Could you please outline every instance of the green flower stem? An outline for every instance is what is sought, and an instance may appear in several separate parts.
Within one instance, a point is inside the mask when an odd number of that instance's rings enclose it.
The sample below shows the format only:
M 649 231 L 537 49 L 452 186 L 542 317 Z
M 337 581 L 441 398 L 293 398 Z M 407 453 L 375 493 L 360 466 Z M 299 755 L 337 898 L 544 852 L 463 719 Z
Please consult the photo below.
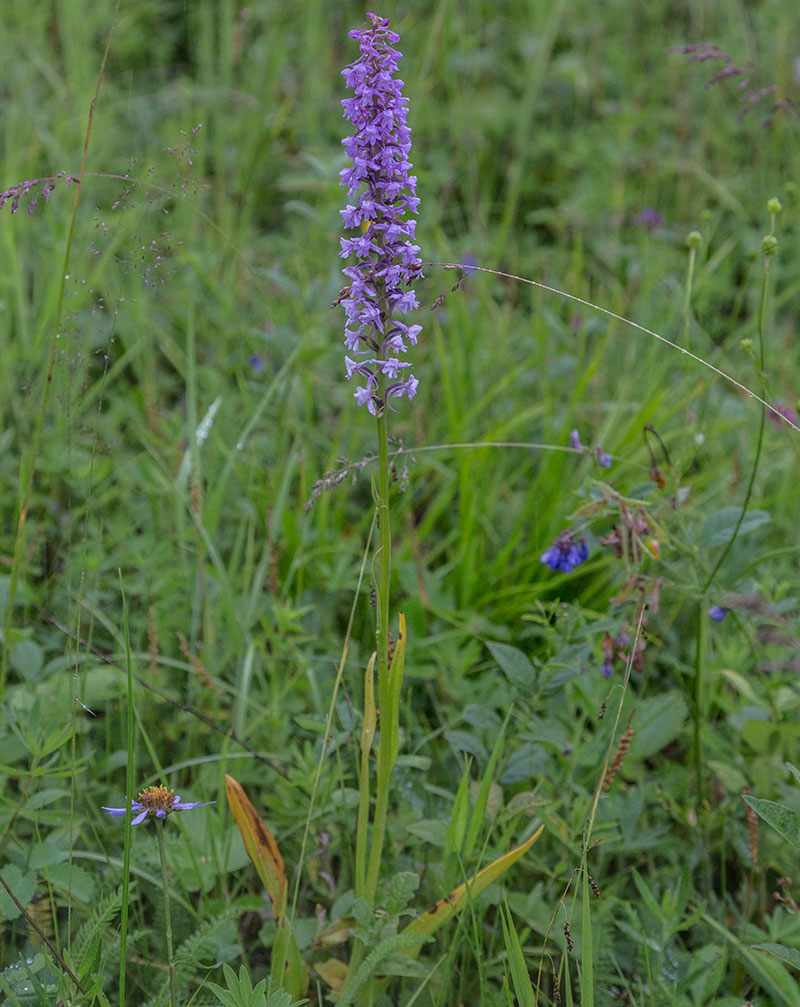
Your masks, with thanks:
M 363 867 L 366 853 L 366 825 L 369 808 L 370 787 L 366 776 L 369 766 L 366 752 L 362 752 L 362 768 L 357 835 L 355 887 L 357 896 L 365 898 L 370 908 L 374 908 L 384 844 L 392 770 L 395 757 L 392 747 L 392 726 L 399 717 L 389 684 L 389 619 L 391 556 L 391 537 L 389 499 L 389 463 L 386 406 L 377 419 L 378 445 L 378 485 L 375 498 L 379 528 L 376 644 L 377 648 L 378 680 L 377 706 L 382 726 L 379 737 L 377 763 L 376 793 L 366 880 Z M 348 977 L 354 977 L 364 958 L 365 948 L 361 941 L 355 941 L 348 968 Z M 385 403 L 385 378 L 380 376 L 379 393 Z M 374 658 L 366 672 L 372 680 Z M 364 994 L 368 1001 L 371 997 L 371 983 Z M 365 694 L 365 717 L 369 716 Z M 368 733 L 375 733 L 374 723 Z
M 175 982 L 175 977 L 173 959 L 173 947 L 169 892 L 169 882 L 164 838 L 163 833 L 165 821 L 156 816 L 155 820 L 162 874 L 162 885 L 164 902 L 166 947 L 167 951 L 170 994 L 170 1007 L 176 1007 Z
M 385 404 L 377 419 L 378 445 L 378 485 L 377 504 L 379 529 L 377 615 L 378 708 L 383 725 L 379 738 L 375 805 L 365 895 L 370 908 L 374 906 L 384 842 L 392 770 L 394 759 L 390 743 L 391 732 L 388 727 L 394 722 L 395 715 L 389 682 L 389 615 L 391 560 L 391 538 L 389 500 L 389 474 L 387 408 Z M 380 377 L 380 397 L 385 402 L 385 379 Z
M 703 800 L 703 759 L 701 739 L 701 729 L 705 714 L 705 657 L 707 593 L 737 538 L 751 499 L 762 452 L 766 419 L 766 407 L 762 402 L 760 420 L 755 453 L 742 507 L 732 534 L 707 577 L 698 602 L 698 628 L 695 670 L 695 697 L 693 751 L 695 766 L 698 805 Z M 774 253 L 776 246 L 769 253 L 765 252 L 757 324 L 759 347 L 759 373 L 761 397 L 766 399 L 765 350 L 765 330 L 770 256 Z M 774 232 L 775 218 L 772 214 L 772 231 Z
M 694 694 L 693 756 L 695 767 L 697 798 L 697 805 L 701 804 L 704 798 L 704 793 L 701 730 L 706 714 L 704 669 L 706 661 L 707 624 L 706 599 L 704 594 L 698 602 Z

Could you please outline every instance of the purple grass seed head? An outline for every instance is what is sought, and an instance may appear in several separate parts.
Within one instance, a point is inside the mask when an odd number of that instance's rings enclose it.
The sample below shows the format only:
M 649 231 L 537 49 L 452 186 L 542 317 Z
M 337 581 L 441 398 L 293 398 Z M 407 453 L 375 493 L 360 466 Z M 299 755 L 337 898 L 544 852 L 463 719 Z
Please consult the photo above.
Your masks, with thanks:
M 355 257 L 355 263 L 342 269 L 350 284 L 341 300 L 346 312 L 345 345 L 351 356 L 345 357 L 347 378 L 357 375 L 361 382 L 354 395 L 359 405 L 366 405 L 372 415 L 381 415 L 392 398 L 414 397 L 419 381 L 407 370 L 412 365 L 397 356 L 416 344 L 421 325 L 407 325 L 396 317 L 419 307 L 411 283 L 423 276 L 418 246 L 414 242 L 416 221 L 407 217 L 417 213 L 416 181 L 409 158 L 411 129 L 407 126 L 407 99 L 402 96 L 403 81 L 394 75 L 402 54 L 392 47 L 400 37 L 388 28 L 388 19 L 367 13 L 370 29 L 348 33 L 360 44 L 361 56 L 341 72 L 354 96 L 341 101 L 345 117 L 352 125 L 354 134 L 341 141 L 353 164 L 340 172 L 341 184 L 347 187 L 349 196 L 357 195 L 356 205 L 349 204 L 341 213 L 345 228 L 356 233 L 341 239 L 341 258 Z

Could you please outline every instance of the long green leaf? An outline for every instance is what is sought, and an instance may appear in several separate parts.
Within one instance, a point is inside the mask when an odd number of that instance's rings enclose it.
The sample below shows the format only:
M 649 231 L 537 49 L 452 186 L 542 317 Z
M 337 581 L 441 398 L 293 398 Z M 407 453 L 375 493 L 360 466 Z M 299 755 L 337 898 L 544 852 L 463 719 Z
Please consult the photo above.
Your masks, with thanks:
M 545 828 L 542 824 L 531 837 L 518 847 L 508 852 L 480 871 L 465 883 L 459 886 L 446 897 L 438 901 L 434 906 L 404 928 L 403 933 L 417 933 L 421 937 L 431 935 L 437 930 L 466 904 L 468 897 L 473 899 L 499 877 L 527 852 L 540 836 Z M 416 953 L 417 949 L 407 953 Z

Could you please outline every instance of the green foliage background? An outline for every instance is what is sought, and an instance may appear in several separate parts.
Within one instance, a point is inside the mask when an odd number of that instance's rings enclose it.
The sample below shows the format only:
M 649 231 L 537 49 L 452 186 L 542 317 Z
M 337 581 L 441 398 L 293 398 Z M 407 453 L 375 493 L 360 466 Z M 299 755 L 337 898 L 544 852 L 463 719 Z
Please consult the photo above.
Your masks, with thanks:
M 660 608 L 649 617 L 643 669 L 634 673 L 620 721 L 637 730 L 621 776 L 600 803 L 590 868 L 603 896 L 593 904 L 598 1003 L 623 990 L 640 1003 L 738 1003 L 755 989 L 774 1002 L 800 1002 L 791 971 L 759 973 L 737 941 L 800 942 L 796 918 L 771 895 L 791 866 L 777 836 L 762 834 L 759 864 L 753 866 L 741 790 L 798 806 L 783 761 L 797 761 L 797 434 L 768 422 L 751 506 L 768 514 L 734 545 L 707 600 L 730 606 L 729 621 L 704 633 L 703 770 L 708 793 L 698 793 L 690 766 L 702 577 L 721 554 L 713 536 L 744 498 L 760 424 L 759 404 L 690 358 L 617 321 L 502 274 L 538 280 L 605 307 L 677 342 L 771 401 L 797 403 L 800 9 L 785 0 L 660 3 L 516 0 L 501 5 L 440 1 L 382 8 L 400 35 L 421 207 L 417 236 L 429 266 L 419 290 L 424 335 L 413 359 L 421 390 L 391 421 L 405 448 L 441 447 L 408 457 L 408 488 L 394 497 L 394 598 L 409 622 L 404 732 L 391 844 L 395 869 L 419 872 L 426 900 L 520 840 L 535 811 L 548 828 L 506 888 L 532 975 L 544 962 L 543 998 L 554 996 L 544 934 L 580 854 L 581 835 L 612 728 L 597 712 L 620 703 L 621 665 L 610 682 L 600 675 L 602 633 L 635 632 L 632 605 L 613 605 L 630 571 L 598 543 L 615 521 L 603 510 L 590 526 L 591 561 L 569 578 L 550 573 L 539 557 L 577 511 L 612 488 L 646 503 L 659 522 L 660 560 L 644 557 L 643 573 L 661 580 Z M 143 785 L 165 777 L 187 801 L 221 797 L 225 770 L 243 781 L 294 866 L 324 723 L 372 518 L 369 466 L 305 509 L 314 483 L 342 457 L 358 463 L 374 446 L 373 426 L 343 378 L 340 239 L 341 67 L 355 58 L 361 4 L 122 1 L 94 114 L 60 320 L 57 307 L 75 186 L 64 179 L 27 214 L 36 187 L 0 212 L 0 597 L 7 665 L 0 749 L 3 782 L 1 861 L 29 900 L 50 899 L 62 946 L 98 896 L 119 883 L 120 830 L 99 808 L 123 803 L 125 703 L 120 577 L 129 602 L 137 704 L 136 775 Z M 77 170 L 113 6 L 74 0 L 51 5 L 3 2 L 0 188 Z M 209 924 L 204 960 L 245 959 L 258 979 L 269 940 L 252 896 L 258 891 L 223 804 L 175 826 L 174 865 L 184 938 Z M 333 744 L 326 758 L 300 906 L 310 945 L 316 904 L 331 912 L 348 886 L 363 669 L 374 641 L 368 575 L 363 581 Z M 477 915 L 425 953 L 447 961 L 421 1003 L 503 1002 L 499 885 Z M 469 865 L 444 857 L 447 823 L 467 756 L 477 785 L 498 736 L 505 738 L 479 850 Z M 145 832 L 135 837 L 135 934 L 140 962 L 161 956 L 154 847 Z M 764 382 L 741 340 L 756 340 L 768 198 L 783 202 L 770 269 Z M 492 441 L 566 446 L 570 429 L 615 455 L 614 470 L 601 473 L 591 457 L 533 448 L 443 447 Z M 703 42 L 718 45 L 743 72 L 706 87 L 723 61 L 692 62 L 670 48 Z M 14 606 L 8 609 L 24 477 L 34 465 Z M 460 276 L 437 264 L 468 261 L 500 273 L 475 273 L 433 313 L 426 309 Z M 5 961 L 26 946 L 25 924 L 11 910 L 1 941 Z M 670 485 L 655 491 L 644 425 L 655 428 L 668 454 L 651 442 Z M 687 314 L 687 232 L 702 234 Z M 564 945 L 564 910 L 546 938 L 556 959 Z M 137 965 L 143 1001 L 156 990 L 145 966 Z M 103 921 L 103 956 L 113 961 L 113 928 Z M 581 955 L 581 914 L 565 909 Z M 748 96 L 776 84 L 744 114 Z

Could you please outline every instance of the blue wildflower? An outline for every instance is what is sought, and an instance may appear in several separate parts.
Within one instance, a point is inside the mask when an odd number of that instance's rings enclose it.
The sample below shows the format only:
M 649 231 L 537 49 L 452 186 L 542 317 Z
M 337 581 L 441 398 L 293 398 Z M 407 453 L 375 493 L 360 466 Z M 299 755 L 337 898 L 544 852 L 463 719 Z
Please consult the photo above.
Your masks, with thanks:
M 469 275 L 474 271 L 477 266 L 477 261 L 473 255 L 466 255 L 460 264 L 464 275 Z
M 164 786 L 158 785 L 146 788 L 139 794 L 138 799 L 132 802 L 131 808 L 134 815 L 131 824 L 135 826 L 144 821 L 147 816 L 151 814 L 161 819 L 165 819 L 172 812 L 183 811 L 216 803 L 215 801 L 207 802 L 181 802 L 179 796 Z M 108 811 L 112 818 L 125 817 L 128 808 L 113 808 L 103 807 L 102 810 Z
M 726 617 L 728 610 L 727 608 L 719 605 L 714 605 L 709 608 L 708 615 L 711 620 L 717 622 L 722 622 Z
M 660 213 L 650 206 L 644 208 L 634 217 L 634 221 L 652 231 L 661 225 L 662 221 L 662 217 Z
M 597 457 L 600 467 L 608 469 L 612 467 L 613 460 L 612 456 L 605 452 L 599 444 L 595 449 L 596 451 Z
M 573 429 L 569 435 L 569 444 L 570 448 L 580 451 L 584 450 L 584 446 L 580 440 L 578 429 Z
M 347 187 L 349 196 L 358 193 L 358 205 L 348 205 L 341 213 L 345 228 L 360 230 L 355 236 L 341 239 L 341 257 L 355 256 L 357 262 L 342 270 L 349 281 L 341 300 L 346 312 L 345 345 L 351 356 L 345 357 L 347 378 L 357 374 L 363 381 L 354 394 L 358 405 L 366 405 L 371 414 L 380 416 L 391 398 L 415 396 L 419 381 L 411 374 L 403 374 L 412 365 L 397 356 L 416 344 L 421 325 L 408 325 L 393 316 L 395 312 L 402 314 L 419 307 L 410 283 L 423 276 L 418 246 L 413 243 L 416 221 L 405 216 L 417 213 L 416 177 L 412 175 L 410 129 L 407 125 L 407 100 L 401 93 L 403 81 L 394 76 L 402 53 L 391 47 L 400 37 L 388 28 L 388 19 L 367 13 L 371 27 L 364 31 L 352 31 L 348 34 L 360 43 L 361 57 L 341 72 L 354 97 L 342 100 L 345 118 L 353 125 L 354 133 L 342 141 L 353 165 L 340 172 L 341 184 Z
M 588 558 L 589 552 L 588 546 L 583 538 L 576 542 L 573 532 L 565 531 L 557 536 L 550 548 L 545 551 L 540 558 L 551 570 L 567 573 L 571 572 Z

